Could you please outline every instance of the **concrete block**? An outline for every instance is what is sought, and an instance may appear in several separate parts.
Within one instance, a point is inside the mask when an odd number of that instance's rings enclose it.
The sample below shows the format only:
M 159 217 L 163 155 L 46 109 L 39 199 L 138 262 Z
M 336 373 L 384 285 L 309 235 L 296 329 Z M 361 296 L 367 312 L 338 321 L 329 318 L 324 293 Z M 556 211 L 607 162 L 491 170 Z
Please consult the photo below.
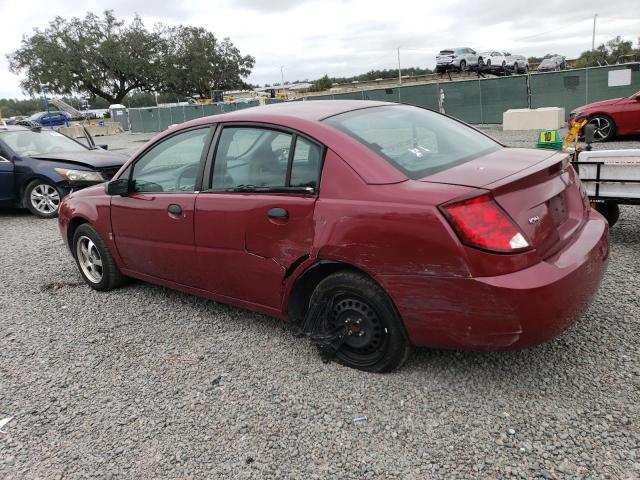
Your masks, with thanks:
M 530 130 L 553 129 L 557 129 L 564 125 L 564 108 L 556 107 L 545 107 L 536 109 L 510 109 L 503 113 L 503 130 Z

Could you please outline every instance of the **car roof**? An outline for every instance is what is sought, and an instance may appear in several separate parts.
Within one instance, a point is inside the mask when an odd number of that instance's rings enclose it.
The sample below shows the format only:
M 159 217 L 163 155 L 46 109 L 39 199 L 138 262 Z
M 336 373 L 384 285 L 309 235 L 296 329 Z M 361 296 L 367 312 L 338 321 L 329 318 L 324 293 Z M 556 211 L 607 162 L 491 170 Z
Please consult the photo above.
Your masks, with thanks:
M 302 119 L 313 121 L 320 121 L 329 117 L 343 113 L 355 110 L 387 105 L 398 105 L 394 103 L 378 101 L 354 100 L 309 100 L 307 101 L 297 101 L 278 103 L 236 111 L 220 115 L 213 117 L 222 121 L 246 119 L 258 119 L 261 117 L 270 117 L 275 116 Z

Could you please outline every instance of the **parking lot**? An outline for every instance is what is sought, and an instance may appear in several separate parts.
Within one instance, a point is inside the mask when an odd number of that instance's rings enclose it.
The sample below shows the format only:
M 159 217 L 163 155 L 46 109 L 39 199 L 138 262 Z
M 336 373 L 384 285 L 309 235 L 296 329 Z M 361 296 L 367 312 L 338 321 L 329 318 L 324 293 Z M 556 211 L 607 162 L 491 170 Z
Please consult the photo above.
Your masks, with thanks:
M 484 353 L 417 349 L 401 371 L 387 375 L 367 374 L 332 363 L 323 364 L 311 343 L 296 337 L 278 320 L 133 280 L 116 292 L 98 293 L 85 285 L 59 235 L 56 220 L 40 220 L 21 210 L 0 211 L 0 418 L 13 417 L 0 435 L 0 478 L 364 478 L 598 478 L 627 479 L 640 478 L 640 207 L 622 207 L 620 222 L 611 230 L 611 262 L 600 292 L 583 319 L 558 339 L 534 349 L 509 353 Z M 96 139 L 116 151 L 133 151 L 152 135 L 124 134 Z M 492 126 L 485 131 L 512 146 L 532 146 L 536 132 L 503 132 Z M 637 139 L 607 143 L 606 148 L 640 148 Z M 354 418 L 366 416 L 364 424 L 354 425 Z

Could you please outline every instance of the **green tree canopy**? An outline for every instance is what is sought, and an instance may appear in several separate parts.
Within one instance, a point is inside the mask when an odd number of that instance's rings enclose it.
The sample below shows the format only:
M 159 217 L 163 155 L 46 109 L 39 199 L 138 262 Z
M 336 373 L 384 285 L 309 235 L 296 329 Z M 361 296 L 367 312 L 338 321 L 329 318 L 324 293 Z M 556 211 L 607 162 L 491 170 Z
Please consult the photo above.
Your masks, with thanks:
M 163 78 L 162 87 L 165 91 L 176 92 L 183 95 L 209 98 L 213 90 L 228 90 L 244 88 L 248 85 L 242 80 L 247 78 L 255 63 L 255 58 L 249 55 L 243 56 L 227 37 L 220 41 L 212 33 L 201 27 L 181 26 L 166 29 L 165 53 L 163 57 Z
M 152 31 L 146 28 L 138 15 L 129 24 L 116 18 L 113 11 L 108 10 L 100 17 L 90 12 L 82 19 L 75 17 L 69 20 L 57 16 L 45 30 L 35 29 L 33 36 L 25 36 L 19 49 L 7 56 L 11 71 L 17 74 L 24 73 L 26 77 L 21 83 L 23 90 L 33 95 L 42 91 L 44 85 L 49 92 L 60 95 L 85 94 L 101 98 L 110 103 L 121 103 L 131 91 L 141 92 L 164 91 L 183 96 L 201 95 L 208 98 L 211 90 L 238 88 L 245 85 L 243 81 L 250 73 L 255 61 L 252 56 L 243 56 L 228 38 L 218 42 L 214 34 L 202 28 L 186 27 L 165 27 L 158 23 Z
M 619 36 L 616 37 L 598 46 L 595 50 L 583 51 L 576 61 L 576 66 L 580 68 L 618 63 L 623 57 L 634 53 L 640 55 L 640 49 L 634 50 L 632 41 L 625 41 Z

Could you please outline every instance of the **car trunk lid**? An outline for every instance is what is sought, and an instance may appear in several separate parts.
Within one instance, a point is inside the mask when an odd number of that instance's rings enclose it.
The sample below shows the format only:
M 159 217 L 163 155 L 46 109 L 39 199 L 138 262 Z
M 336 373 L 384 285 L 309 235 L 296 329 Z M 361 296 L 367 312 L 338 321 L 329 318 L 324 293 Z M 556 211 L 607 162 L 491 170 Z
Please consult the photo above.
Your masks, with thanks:
M 585 192 L 575 172 L 568 162 L 568 155 L 564 153 L 537 150 L 505 148 L 493 153 L 470 161 L 452 168 L 421 179 L 424 182 L 444 183 L 474 187 L 491 192 L 495 200 L 515 222 L 532 245 L 544 259 L 558 251 L 584 223 L 589 207 Z

